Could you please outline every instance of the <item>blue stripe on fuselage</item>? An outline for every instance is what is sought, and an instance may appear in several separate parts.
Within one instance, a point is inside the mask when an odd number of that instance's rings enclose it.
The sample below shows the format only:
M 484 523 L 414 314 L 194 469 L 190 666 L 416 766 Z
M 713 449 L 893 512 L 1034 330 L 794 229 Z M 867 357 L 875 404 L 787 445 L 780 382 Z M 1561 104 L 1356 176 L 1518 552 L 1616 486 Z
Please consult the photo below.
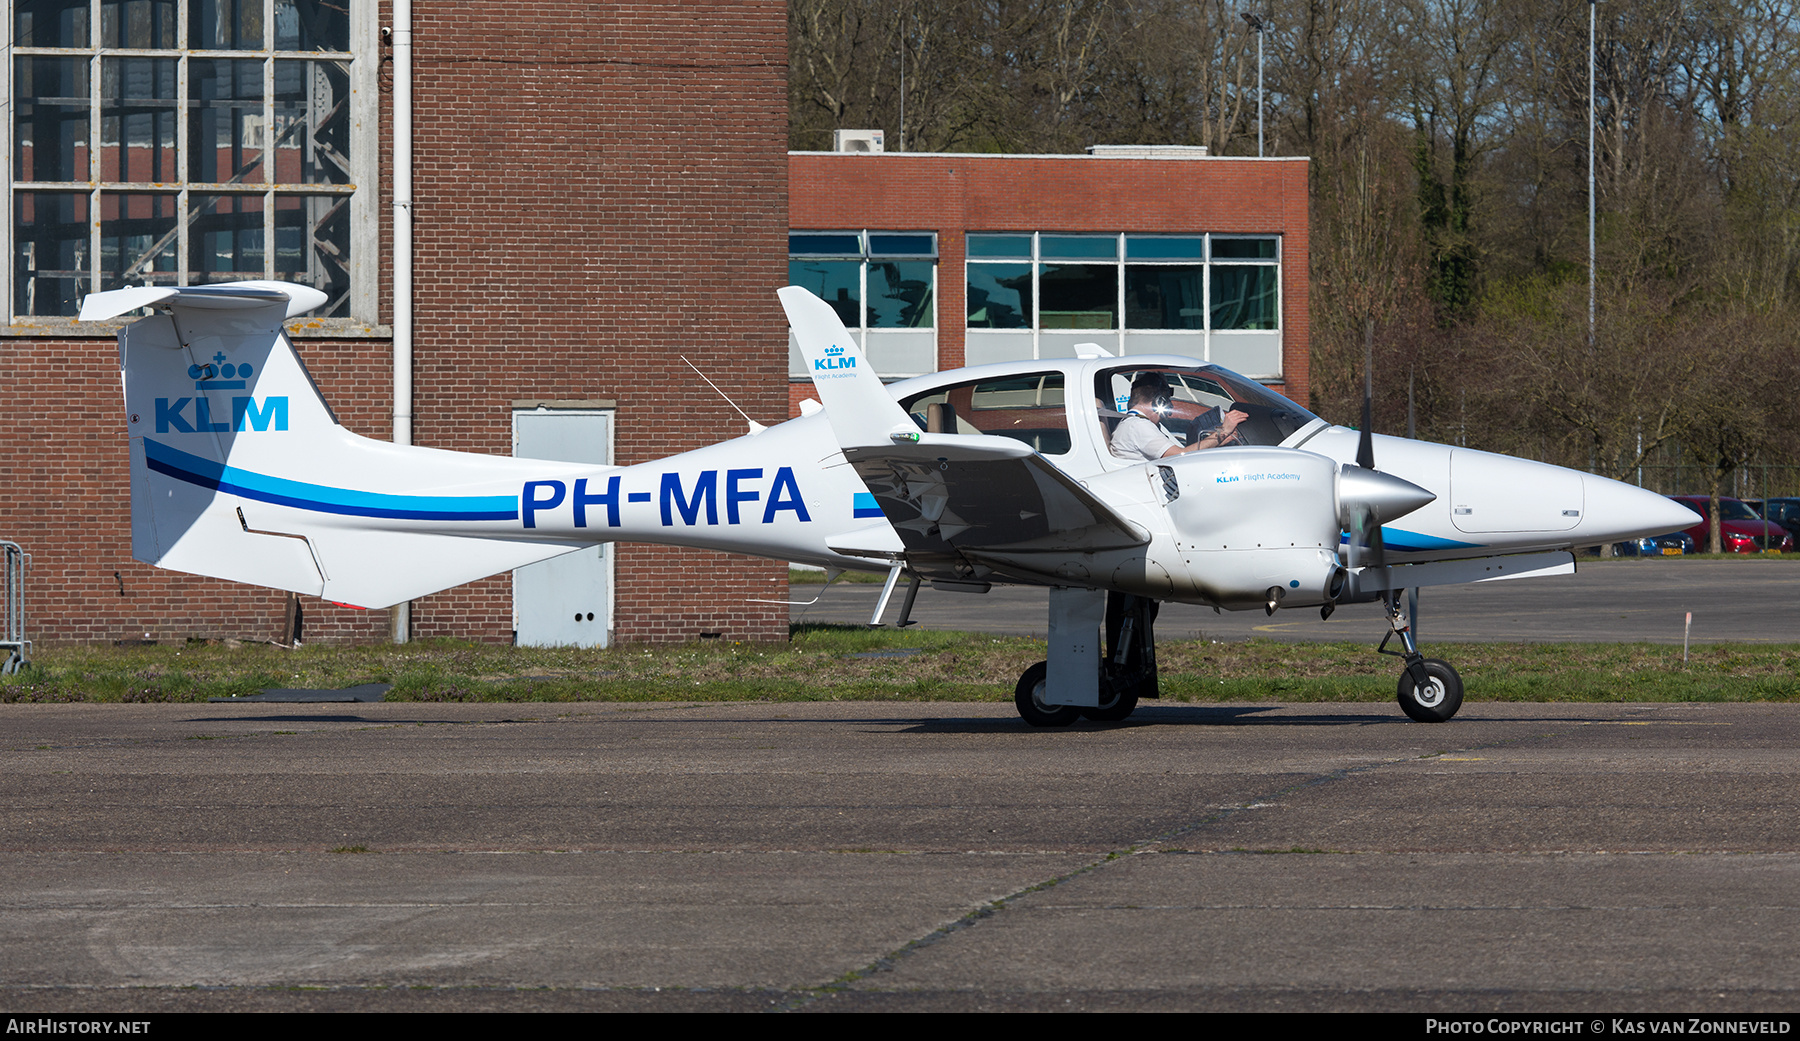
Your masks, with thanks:
M 1482 544 L 1465 542 L 1382 526 L 1382 542 L 1386 549 L 1416 552 L 1477 548 Z M 1348 544 L 1350 537 L 1348 532 L 1340 534 L 1340 544 Z
M 186 453 L 145 437 L 146 464 L 152 470 L 197 486 L 240 495 L 245 498 L 319 512 L 351 516 L 427 520 L 518 520 L 518 499 L 513 496 L 420 496 L 384 494 L 303 483 L 242 470 Z
M 871 518 L 882 517 L 883 513 L 874 495 L 867 492 L 855 492 L 853 499 L 853 518 Z

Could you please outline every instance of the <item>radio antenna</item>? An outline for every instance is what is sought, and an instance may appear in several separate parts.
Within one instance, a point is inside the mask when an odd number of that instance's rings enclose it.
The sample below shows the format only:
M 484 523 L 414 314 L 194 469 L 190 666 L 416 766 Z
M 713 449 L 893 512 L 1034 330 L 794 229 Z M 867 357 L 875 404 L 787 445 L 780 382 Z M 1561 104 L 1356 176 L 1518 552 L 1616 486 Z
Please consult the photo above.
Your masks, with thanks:
M 741 415 L 747 423 L 751 434 L 757 434 L 768 428 L 753 419 L 740 407 L 702 371 L 684 356 L 680 359 L 685 363 L 723 399 L 729 405 Z

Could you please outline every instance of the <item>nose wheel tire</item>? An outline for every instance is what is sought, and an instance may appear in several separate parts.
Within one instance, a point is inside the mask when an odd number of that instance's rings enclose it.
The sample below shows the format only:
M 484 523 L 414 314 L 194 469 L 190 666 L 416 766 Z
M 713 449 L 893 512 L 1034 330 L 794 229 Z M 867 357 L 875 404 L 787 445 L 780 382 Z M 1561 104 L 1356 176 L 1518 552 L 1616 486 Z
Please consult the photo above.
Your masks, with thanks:
M 1459 711 L 1463 695 L 1463 684 L 1455 670 L 1446 662 L 1436 659 L 1424 659 L 1421 664 L 1427 676 L 1427 683 L 1420 685 L 1415 683 L 1410 672 L 1403 672 L 1400 678 L 1397 692 L 1399 704 L 1407 716 L 1416 722 L 1433 723 L 1448 721 Z
M 1038 662 L 1028 668 L 1021 677 L 1015 689 L 1015 704 L 1020 715 L 1029 725 L 1041 727 L 1068 726 L 1082 715 L 1083 710 L 1076 706 L 1048 705 L 1043 700 L 1047 687 L 1047 662 Z

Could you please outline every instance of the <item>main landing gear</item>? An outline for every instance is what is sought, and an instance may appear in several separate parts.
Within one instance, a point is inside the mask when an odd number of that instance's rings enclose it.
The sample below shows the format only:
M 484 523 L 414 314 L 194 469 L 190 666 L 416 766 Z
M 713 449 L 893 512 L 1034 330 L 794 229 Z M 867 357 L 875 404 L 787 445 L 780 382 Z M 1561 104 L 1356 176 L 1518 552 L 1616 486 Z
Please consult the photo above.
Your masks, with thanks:
M 1015 688 L 1015 704 L 1021 717 L 1033 727 L 1067 726 L 1084 717 L 1097 722 L 1118 722 L 1130 716 L 1140 700 L 1159 697 L 1153 626 L 1160 604 L 1157 600 L 1125 594 L 1060 588 L 1052 589 L 1049 634 L 1052 660 L 1037 662 L 1024 671 Z M 1403 658 L 1404 669 L 1398 683 L 1397 698 L 1404 713 L 1414 721 L 1432 723 L 1449 721 L 1462 706 L 1463 683 L 1451 664 L 1421 655 L 1395 590 L 1382 596 L 1390 627 L 1377 652 Z M 1051 661 L 1066 679 L 1062 690 L 1052 690 Z M 1096 638 L 1104 612 L 1105 654 L 1099 656 Z M 1397 636 L 1402 650 L 1387 649 Z
M 1389 616 L 1390 630 L 1378 648 L 1378 653 L 1404 658 L 1405 669 L 1398 682 L 1397 697 L 1402 710 L 1414 721 L 1428 723 L 1446 722 L 1454 716 L 1462 704 L 1463 684 L 1454 668 L 1442 660 L 1425 658 L 1418 650 L 1414 637 L 1401 609 L 1398 591 L 1391 591 L 1382 600 Z M 1387 651 L 1388 644 L 1397 635 L 1400 639 L 1403 651 Z
M 1093 674 L 1087 670 L 1097 664 L 1097 694 L 1094 705 L 1056 704 L 1049 701 L 1048 662 L 1035 663 L 1024 672 L 1015 688 L 1015 704 L 1022 718 L 1032 726 L 1066 726 L 1083 717 L 1098 722 L 1119 722 L 1130 716 L 1141 698 L 1159 698 L 1154 646 L 1153 623 L 1161 604 L 1153 599 L 1114 592 L 1105 595 L 1106 655 L 1097 662 L 1085 662 L 1080 647 L 1076 647 L 1072 664 L 1079 674 Z M 1063 651 L 1068 658 L 1069 643 L 1063 642 L 1058 612 L 1053 604 L 1050 640 L 1054 652 Z

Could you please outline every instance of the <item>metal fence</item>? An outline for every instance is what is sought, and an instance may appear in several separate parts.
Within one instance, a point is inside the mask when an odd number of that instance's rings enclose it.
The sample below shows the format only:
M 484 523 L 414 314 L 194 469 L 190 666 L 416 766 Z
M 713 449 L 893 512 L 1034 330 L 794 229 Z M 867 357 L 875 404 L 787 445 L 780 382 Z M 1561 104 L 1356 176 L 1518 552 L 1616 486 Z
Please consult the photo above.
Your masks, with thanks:
M 29 661 L 30 641 L 25 637 L 24 573 L 29 557 L 18 544 L 8 541 L 0 541 L 0 551 L 4 554 L 3 576 L 0 580 L 0 615 L 0 655 L 4 655 L 4 661 L 0 665 L 0 672 L 12 674 Z

